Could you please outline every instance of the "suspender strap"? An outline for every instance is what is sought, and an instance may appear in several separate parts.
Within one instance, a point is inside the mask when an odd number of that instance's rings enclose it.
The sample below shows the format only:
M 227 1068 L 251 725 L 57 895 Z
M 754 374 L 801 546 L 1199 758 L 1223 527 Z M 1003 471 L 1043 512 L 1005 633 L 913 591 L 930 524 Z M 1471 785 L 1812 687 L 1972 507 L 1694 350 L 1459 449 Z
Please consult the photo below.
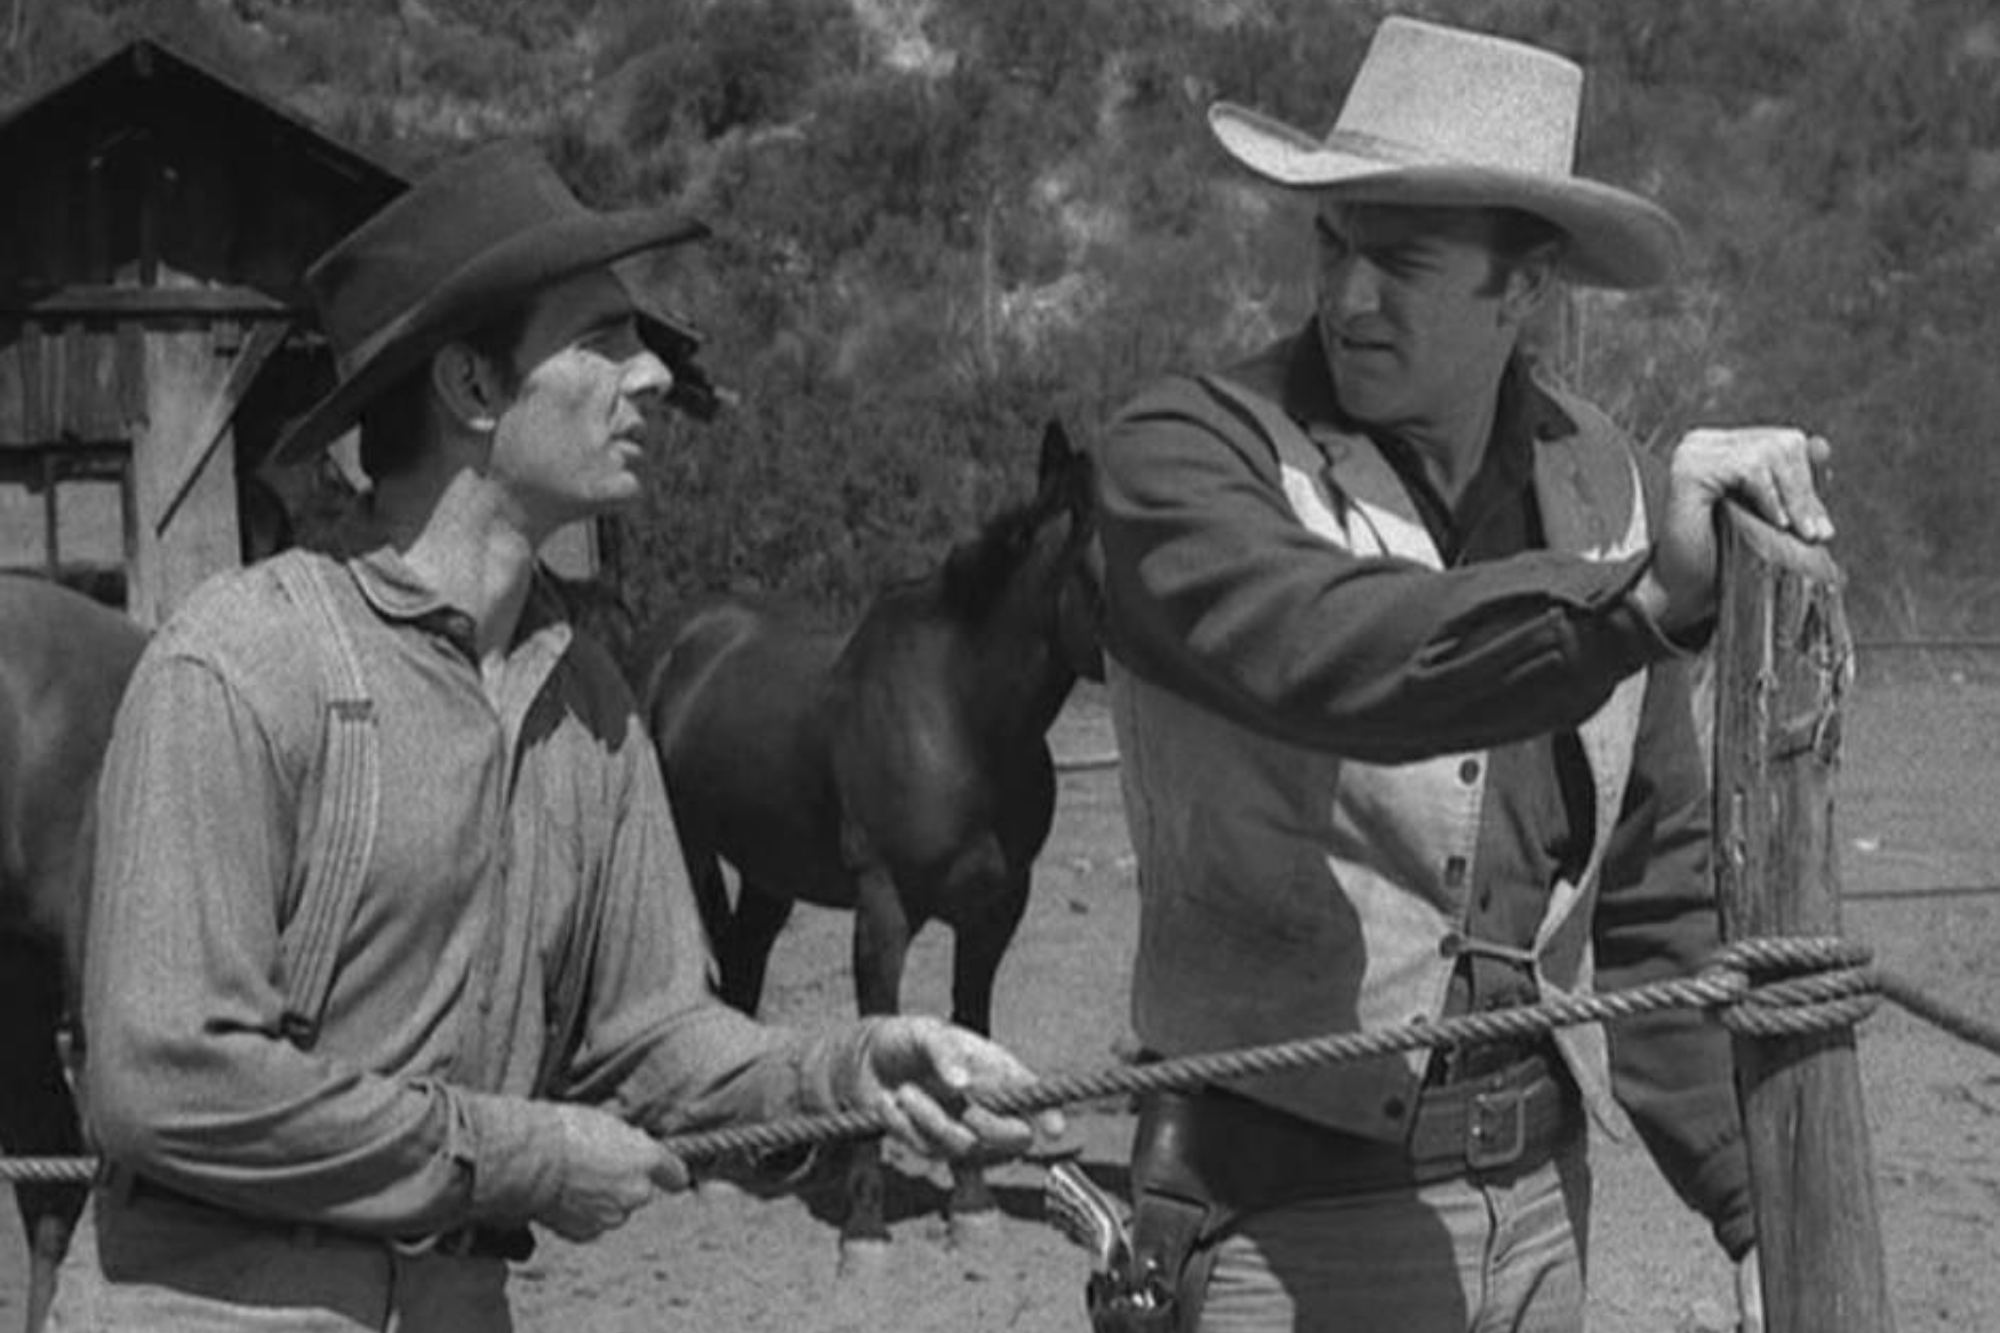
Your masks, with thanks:
M 337 612 L 322 560 L 298 553 L 272 561 L 271 568 L 294 603 L 302 608 L 333 651 L 323 658 L 328 698 L 322 754 L 321 791 L 312 843 L 294 852 L 305 873 L 296 911 L 280 942 L 285 988 L 284 1035 L 300 1048 L 310 1048 L 318 1036 L 339 950 L 352 921 L 375 838 L 381 781 L 373 702 L 367 694 L 353 637 Z

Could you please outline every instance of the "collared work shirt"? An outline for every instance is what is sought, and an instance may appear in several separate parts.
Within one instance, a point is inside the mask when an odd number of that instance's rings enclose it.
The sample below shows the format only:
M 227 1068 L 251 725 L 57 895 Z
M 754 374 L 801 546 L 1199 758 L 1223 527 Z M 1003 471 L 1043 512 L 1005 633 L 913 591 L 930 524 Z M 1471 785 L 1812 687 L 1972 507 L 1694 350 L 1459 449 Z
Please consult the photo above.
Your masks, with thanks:
M 86 1113 L 106 1155 L 173 1187 L 244 1213 L 302 1219 L 368 1232 L 414 1235 L 464 1224 L 515 1225 L 546 1209 L 560 1183 L 561 1131 L 552 1105 L 531 1100 L 560 960 L 574 952 L 590 969 L 579 1042 L 561 1062 L 551 1095 L 596 1104 L 656 1132 L 831 1108 L 855 1075 L 860 1030 L 821 1042 L 759 1026 L 709 996 L 707 954 L 655 759 L 627 689 L 602 650 L 573 636 L 548 590 L 536 589 L 505 658 L 483 678 L 465 615 L 445 605 L 386 547 L 329 571 L 336 611 L 353 636 L 375 713 L 382 777 L 376 841 L 315 1045 L 304 1051 L 281 1037 L 280 933 L 298 906 L 299 862 L 319 800 L 327 644 L 267 569 L 254 568 L 209 583 L 148 647 L 123 703 L 104 774 L 84 995 Z M 568 938 L 590 897 L 599 898 L 595 936 L 571 952 Z

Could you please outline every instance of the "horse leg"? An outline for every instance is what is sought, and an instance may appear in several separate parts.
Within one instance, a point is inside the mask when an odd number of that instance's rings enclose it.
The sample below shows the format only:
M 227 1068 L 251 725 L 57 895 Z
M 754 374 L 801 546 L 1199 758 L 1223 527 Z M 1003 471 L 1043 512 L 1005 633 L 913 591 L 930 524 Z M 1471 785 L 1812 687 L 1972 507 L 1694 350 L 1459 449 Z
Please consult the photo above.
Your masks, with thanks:
M 735 910 L 725 937 L 727 942 L 719 947 L 724 1001 L 753 1017 L 759 1008 L 770 952 L 793 911 L 794 900 L 746 879 L 740 883 Z
M 901 979 L 912 931 L 892 878 L 885 869 L 871 867 L 858 876 L 852 965 L 859 1011 L 862 1016 L 893 1015 L 898 1011 Z M 885 1257 L 889 1233 L 886 1223 L 885 1186 L 880 1137 L 868 1137 L 849 1146 L 845 1174 L 848 1207 L 841 1234 L 841 1272 L 850 1273 L 863 1266 L 879 1266 Z
M 83 1150 L 76 1109 L 58 1056 L 56 1038 L 62 1007 L 59 967 L 51 951 L 19 937 L 0 938 L 0 1068 L 8 1071 L 8 1090 L 0 1098 L 0 1145 L 7 1153 L 28 1156 L 78 1156 Z M 88 1193 L 88 1185 L 81 1183 L 16 1183 L 15 1194 L 31 1252 L 26 1327 L 32 1332 L 41 1328 L 55 1291 L 56 1276 Z
M 998 968 L 1025 914 L 1031 874 L 1025 870 L 1010 877 L 1006 892 L 991 910 L 955 930 L 953 953 L 953 1022 L 985 1036 L 992 1033 L 992 996 Z M 951 1167 L 953 1186 L 948 1205 L 949 1230 L 955 1244 L 973 1244 L 993 1232 L 998 1219 L 997 1205 L 977 1162 L 954 1162 Z

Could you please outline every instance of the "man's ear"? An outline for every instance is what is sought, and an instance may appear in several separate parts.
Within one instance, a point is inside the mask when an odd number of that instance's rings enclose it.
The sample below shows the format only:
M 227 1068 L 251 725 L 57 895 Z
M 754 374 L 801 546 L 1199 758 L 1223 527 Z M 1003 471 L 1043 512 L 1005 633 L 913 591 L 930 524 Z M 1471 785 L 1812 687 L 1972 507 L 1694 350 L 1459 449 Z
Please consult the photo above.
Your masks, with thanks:
M 1559 245 L 1549 244 L 1534 248 L 1508 266 L 1502 292 L 1501 313 L 1503 321 L 1515 327 L 1523 326 L 1533 319 L 1555 288 L 1561 254 Z
M 431 363 L 432 388 L 450 416 L 468 430 L 483 434 L 492 432 L 505 405 L 504 385 L 497 371 L 485 357 L 464 343 L 451 342 L 433 356 Z

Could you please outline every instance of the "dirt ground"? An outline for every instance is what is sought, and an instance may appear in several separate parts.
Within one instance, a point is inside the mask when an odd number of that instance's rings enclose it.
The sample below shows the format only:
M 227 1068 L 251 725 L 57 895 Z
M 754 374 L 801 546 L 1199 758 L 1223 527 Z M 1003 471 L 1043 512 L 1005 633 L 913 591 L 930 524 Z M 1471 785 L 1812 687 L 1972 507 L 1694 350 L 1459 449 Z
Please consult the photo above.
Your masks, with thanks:
M 813 1194 L 766 1199 L 724 1188 L 655 1204 L 621 1232 L 585 1248 L 548 1240 L 514 1278 L 522 1333 L 661 1333 L 665 1330 L 771 1330 L 786 1333 L 871 1333 L 876 1330 L 1081 1330 L 1085 1258 L 1041 1218 L 1040 1166 L 1016 1163 L 995 1173 L 1004 1216 L 976 1246 L 952 1247 L 941 1216 L 944 1172 L 892 1155 L 892 1247 L 879 1273 L 839 1278 L 830 1200 Z M 1945 680 L 1893 690 L 1865 683 L 1852 701 L 1838 809 L 1848 934 L 1874 945 L 1879 959 L 1962 1009 L 2000 1019 L 2000 896 L 1928 892 L 2000 883 L 2000 828 L 1986 795 L 2000 736 L 2000 691 Z M 1885 1007 L 1860 1030 L 1860 1054 L 1892 1300 L 1902 1333 L 2000 1329 L 2000 1060 Z M 1133 870 L 1112 769 L 1065 775 L 1056 829 L 1041 866 L 1028 918 L 1003 969 L 996 1008 L 999 1036 L 1047 1074 L 1089 1070 L 1113 1062 L 1126 1037 L 1123 997 L 1136 920 Z M 1590 1253 L 1591 1327 L 1597 1333 L 1702 1333 L 1727 1327 L 1730 1273 L 1704 1228 L 1667 1190 L 1634 1141 L 1599 1140 L 1594 1156 L 1597 1184 Z M 852 1007 L 845 971 L 848 918 L 801 907 L 773 959 L 769 1017 L 810 1025 Z M 1066 1143 L 1100 1179 L 1121 1180 L 1131 1118 L 1117 1105 L 1074 1109 Z M 948 933 L 920 937 L 905 998 L 908 1008 L 947 1009 Z M 1112 747 L 1100 699 L 1083 694 L 1055 733 L 1058 756 L 1101 756 Z M 10 1209 L 0 1224 L 0 1332 L 18 1324 L 23 1272 L 18 1225 Z

